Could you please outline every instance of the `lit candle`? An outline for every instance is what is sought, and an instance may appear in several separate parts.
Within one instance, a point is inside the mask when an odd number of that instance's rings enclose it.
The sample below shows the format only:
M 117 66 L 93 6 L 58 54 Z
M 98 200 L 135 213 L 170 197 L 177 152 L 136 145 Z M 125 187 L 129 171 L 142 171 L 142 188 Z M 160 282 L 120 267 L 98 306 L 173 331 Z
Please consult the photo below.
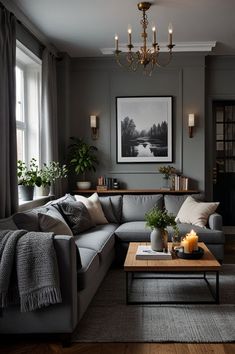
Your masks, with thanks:
M 115 41 L 116 51 L 118 51 L 118 35 L 115 35 Z
M 157 43 L 156 42 L 156 27 L 154 26 L 152 27 L 153 35 L 153 44 Z
M 181 242 L 181 247 L 182 245 L 184 249 L 184 253 L 190 253 L 190 243 L 188 239 L 186 238 L 184 238 Z
M 191 230 L 190 235 L 190 236 L 193 241 L 193 251 L 197 251 L 198 249 L 198 236 L 194 230 Z
M 172 41 L 173 27 L 171 23 L 170 22 L 168 27 L 169 41 L 169 45 L 172 45 Z
M 132 30 L 130 26 L 128 26 L 128 41 L 129 39 L 128 45 L 131 45 L 131 36 Z

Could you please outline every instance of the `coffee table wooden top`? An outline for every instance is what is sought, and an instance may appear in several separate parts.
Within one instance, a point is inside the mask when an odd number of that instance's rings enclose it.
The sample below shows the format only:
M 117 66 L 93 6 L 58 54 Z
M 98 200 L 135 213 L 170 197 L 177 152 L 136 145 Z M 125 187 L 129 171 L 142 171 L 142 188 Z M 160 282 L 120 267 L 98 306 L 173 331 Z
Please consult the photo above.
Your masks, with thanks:
M 202 258 L 197 260 L 191 260 L 178 258 L 174 253 L 172 260 L 136 260 L 135 256 L 136 256 L 137 247 L 140 245 L 149 245 L 149 242 L 131 242 L 129 245 L 128 252 L 125 260 L 124 267 L 124 271 L 142 271 L 146 272 L 161 271 L 172 271 L 176 272 L 190 271 L 218 271 L 221 267 L 220 263 L 218 262 L 210 251 L 204 243 L 200 242 L 198 245 L 204 249 L 204 254 Z M 171 243 L 168 243 L 170 250 L 171 248 Z

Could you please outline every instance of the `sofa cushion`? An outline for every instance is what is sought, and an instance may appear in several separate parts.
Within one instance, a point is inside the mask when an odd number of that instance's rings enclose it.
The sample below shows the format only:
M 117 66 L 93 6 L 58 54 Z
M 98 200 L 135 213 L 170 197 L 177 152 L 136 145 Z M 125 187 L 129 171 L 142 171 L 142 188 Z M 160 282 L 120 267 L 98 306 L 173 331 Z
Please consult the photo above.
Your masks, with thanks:
M 207 224 L 208 218 L 210 215 L 214 213 L 217 208 L 219 204 L 219 202 L 199 202 L 190 196 L 189 195 L 182 205 L 177 215 L 175 221 L 183 223 L 187 223 L 203 227 Z
M 188 195 L 166 195 L 168 194 L 164 195 L 164 204 L 165 208 L 169 214 L 171 214 L 175 216 L 177 215 L 182 205 L 186 199 L 187 199 Z M 197 200 L 199 201 L 203 201 L 204 199 L 204 198 L 203 194 L 197 194 L 192 196 Z
M 105 216 L 109 223 L 114 223 L 119 224 L 121 223 L 122 209 L 122 196 L 120 195 L 116 195 L 118 196 L 108 196 L 100 197 L 99 195 L 99 199 Z
M 225 241 L 225 237 L 222 231 L 218 230 L 212 230 L 208 228 L 198 226 L 185 223 L 179 223 L 178 225 L 179 231 L 181 236 L 185 236 L 188 233 L 193 229 L 197 234 L 199 237 L 199 242 L 203 242 L 206 244 L 223 244 Z M 168 240 L 171 241 L 171 236 L 172 238 L 173 231 L 172 227 L 168 227 L 167 229 L 169 234 Z
M 58 235 L 67 235 L 72 236 L 73 234 L 71 230 L 63 218 L 57 210 L 53 210 L 48 210 L 47 213 L 39 213 L 38 215 L 38 219 L 40 231 L 47 232 L 53 232 Z
M 81 262 L 81 267 L 77 272 L 77 284 L 78 290 L 81 290 L 85 288 L 92 283 L 95 282 L 96 275 L 98 271 L 99 267 L 99 257 L 97 253 L 94 250 L 87 248 L 80 247 L 79 250 Z
M 74 236 L 76 245 L 80 248 L 80 247 L 92 249 L 98 253 L 101 261 L 102 261 L 103 257 L 108 253 L 114 248 L 115 240 L 114 232 L 117 226 L 118 225 L 112 224 L 109 224 L 105 225 L 99 225 L 94 228 L 76 236 Z
M 115 231 L 116 238 L 122 242 L 133 242 L 150 241 L 150 237 L 151 229 L 147 227 L 146 226 L 146 222 L 144 221 L 131 221 L 133 222 L 128 222 L 124 223 L 118 227 Z
M 122 220 L 123 224 L 124 222 L 139 221 L 144 221 L 145 219 L 145 215 L 149 210 L 155 206 L 159 208 L 162 208 L 163 197 L 164 196 L 160 195 L 155 194 L 157 195 L 124 195 L 123 198 Z
M 89 213 L 85 205 L 81 202 L 73 201 L 68 201 L 70 202 L 65 202 L 59 203 L 59 207 L 62 214 L 71 229 L 73 234 L 76 235 L 91 228 L 95 226 L 94 222 L 93 222 Z
M 94 223 L 99 225 L 102 224 L 108 224 L 108 222 L 104 214 L 100 203 L 99 198 L 97 193 L 93 193 L 90 197 L 86 198 L 86 197 L 80 195 L 76 195 L 74 196 L 77 202 L 78 201 L 84 203 L 87 208 L 89 213 L 90 213 L 91 218 Z
M 23 229 L 29 231 L 40 231 L 38 219 L 38 213 L 45 213 L 47 212 L 47 208 L 45 207 L 38 207 L 40 208 L 35 208 L 24 212 L 20 212 L 13 215 L 13 220 L 18 228 L 21 229 Z
M 0 230 L 16 230 L 17 228 L 17 227 L 14 221 L 12 216 L 10 216 L 10 217 L 2 219 L 0 219 Z

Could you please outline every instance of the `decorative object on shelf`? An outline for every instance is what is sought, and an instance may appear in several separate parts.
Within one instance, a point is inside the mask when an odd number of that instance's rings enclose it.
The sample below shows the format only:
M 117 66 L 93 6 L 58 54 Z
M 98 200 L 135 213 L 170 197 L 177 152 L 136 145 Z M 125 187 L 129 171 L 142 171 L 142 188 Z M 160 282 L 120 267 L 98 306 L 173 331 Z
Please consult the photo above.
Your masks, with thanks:
M 171 181 L 171 175 L 175 173 L 175 168 L 169 165 L 167 166 L 160 166 L 158 170 L 163 176 L 162 179 L 163 183 L 162 184 L 162 188 L 160 189 L 167 190 L 171 190 L 172 186 Z
M 98 139 L 99 133 L 98 121 L 98 117 L 96 115 L 92 115 L 90 116 L 90 120 L 91 136 L 93 140 L 94 140 Z
M 39 170 L 36 159 L 32 158 L 29 163 L 29 168 L 26 164 L 26 163 L 21 160 L 17 160 L 17 174 L 18 178 L 19 194 L 21 200 L 26 201 L 33 200 L 34 190 L 35 186 L 40 186 L 41 184 L 41 180 L 39 174 Z
M 155 207 L 149 210 L 145 215 L 146 225 L 146 226 L 151 227 L 152 231 L 150 235 L 151 246 L 154 251 L 163 251 L 167 252 L 168 250 L 168 233 L 166 229 L 167 226 L 172 226 L 175 233 L 175 234 L 179 234 L 178 226 L 177 225 L 175 221 L 175 217 L 173 215 L 169 215 L 166 210 L 161 209 L 157 207 Z
M 77 187 L 80 189 L 90 189 L 91 185 L 91 182 L 86 180 L 86 173 L 89 171 L 96 171 L 95 165 L 98 164 L 98 160 L 95 154 L 98 149 L 96 147 L 85 142 L 82 139 L 74 137 L 69 137 L 72 141 L 68 148 L 69 150 L 69 167 L 74 170 L 77 175 L 82 175 L 83 179 L 82 181 L 77 182 Z
M 195 126 L 195 117 L 194 113 L 190 113 L 188 116 L 188 120 L 189 134 L 189 138 L 192 138 L 193 136 L 193 129 Z
M 116 100 L 117 124 L 117 163 L 143 163 L 166 162 L 172 162 L 172 97 L 117 97 Z
M 173 28 L 171 24 L 169 24 L 168 31 L 168 43 L 166 47 L 168 48 L 168 56 L 166 62 L 160 62 L 159 57 L 160 47 L 157 41 L 156 28 L 154 24 L 152 27 L 152 47 L 149 48 L 147 42 L 148 36 L 147 29 L 149 24 L 146 12 L 151 6 L 151 2 L 141 2 L 137 4 L 138 9 L 142 12 L 142 18 L 140 22 L 142 27 L 142 31 L 141 35 L 143 42 L 139 49 L 135 52 L 131 51 L 134 47 L 132 43 L 132 30 L 130 26 L 128 28 L 128 36 L 127 53 L 124 53 L 124 58 L 125 62 L 123 65 L 121 62 L 122 50 L 119 49 L 119 39 L 117 33 L 115 36 L 115 49 L 114 53 L 118 64 L 122 67 L 126 67 L 134 71 L 141 65 L 145 74 L 151 75 L 156 66 L 165 66 L 169 64 L 172 58 L 172 50 L 174 46 L 172 39 L 173 33 Z

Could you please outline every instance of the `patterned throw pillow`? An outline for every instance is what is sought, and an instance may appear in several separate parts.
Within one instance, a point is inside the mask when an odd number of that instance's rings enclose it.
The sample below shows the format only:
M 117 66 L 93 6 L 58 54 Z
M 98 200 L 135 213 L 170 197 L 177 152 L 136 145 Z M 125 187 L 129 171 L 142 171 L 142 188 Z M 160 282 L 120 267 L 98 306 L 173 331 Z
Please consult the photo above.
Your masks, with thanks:
M 74 235 L 76 235 L 91 228 L 95 226 L 95 224 L 92 220 L 90 215 L 85 205 L 81 202 L 72 201 L 70 202 L 65 202 L 59 203 L 60 210 L 65 219 L 70 227 Z

